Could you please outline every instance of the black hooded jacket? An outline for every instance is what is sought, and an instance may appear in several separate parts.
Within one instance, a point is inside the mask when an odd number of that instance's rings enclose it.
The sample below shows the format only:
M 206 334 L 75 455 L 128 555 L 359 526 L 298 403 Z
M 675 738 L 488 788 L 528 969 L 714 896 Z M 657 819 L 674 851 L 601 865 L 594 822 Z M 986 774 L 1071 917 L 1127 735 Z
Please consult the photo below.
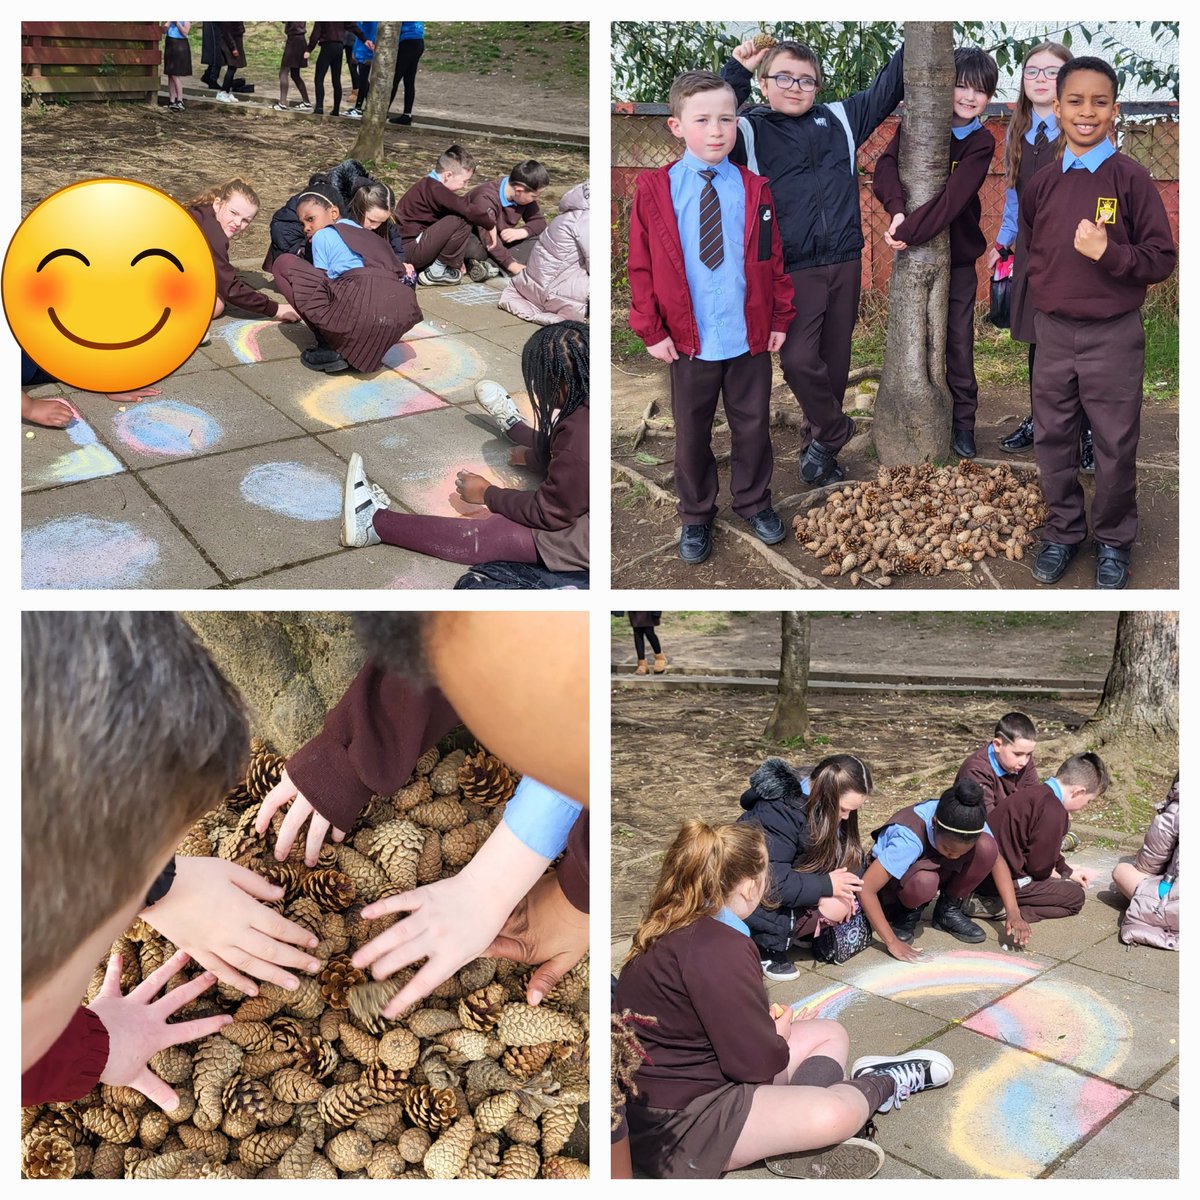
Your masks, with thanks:
M 741 114 L 737 141 L 730 159 L 768 178 L 777 213 L 786 271 L 853 261 L 861 255 L 863 244 L 856 151 L 903 99 L 903 46 L 867 88 L 840 101 L 815 104 L 801 116 L 785 115 L 760 104 Z M 739 106 L 750 97 L 752 74 L 732 58 L 722 67 L 721 76 L 732 86 Z

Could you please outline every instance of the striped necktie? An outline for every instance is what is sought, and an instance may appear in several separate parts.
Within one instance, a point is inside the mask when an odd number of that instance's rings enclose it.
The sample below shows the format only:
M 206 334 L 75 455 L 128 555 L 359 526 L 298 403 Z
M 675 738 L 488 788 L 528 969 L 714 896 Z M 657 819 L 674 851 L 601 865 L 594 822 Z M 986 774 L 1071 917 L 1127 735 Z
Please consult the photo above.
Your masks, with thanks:
M 705 181 L 700 200 L 700 229 L 699 252 L 701 262 L 710 269 L 718 268 L 723 261 L 723 238 L 721 220 L 720 201 L 713 182 L 716 172 L 713 167 L 697 172 Z
M 1033 143 L 1033 148 L 1036 156 L 1040 156 L 1048 145 L 1048 138 L 1046 132 L 1046 120 L 1041 120 L 1038 125 Z

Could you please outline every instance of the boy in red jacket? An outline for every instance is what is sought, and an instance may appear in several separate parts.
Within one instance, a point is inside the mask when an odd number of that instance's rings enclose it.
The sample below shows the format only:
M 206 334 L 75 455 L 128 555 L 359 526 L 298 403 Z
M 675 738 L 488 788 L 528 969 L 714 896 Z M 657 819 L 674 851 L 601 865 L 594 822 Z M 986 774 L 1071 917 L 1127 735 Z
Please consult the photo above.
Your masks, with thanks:
M 978 48 L 958 48 L 954 53 L 956 74 L 949 144 L 950 170 L 944 187 L 931 199 L 906 215 L 907 196 L 899 175 L 899 128 L 876 164 L 874 192 L 892 218 L 885 240 L 896 252 L 930 241 L 944 230 L 949 230 L 951 266 L 946 349 L 946 385 L 953 401 L 952 449 L 960 459 L 976 456 L 974 433 L 978 394 L 973 358 L 975 300 L 977 291 L 976 260 L 987 250 L 987 241 L 980 227 L 981 205 L 978 197 L 991 165 L 996 140 L 979 122 L 998 82 L 998 66 L 992 57 Z
M 628 270 L 632 296 L 629 323 L 653 356 L 669 364 L 676 441 L 675 478 L 682 529 L 678 554 L 689 565 L 704 562 L 711 554 L 711 524 L 717 511 L 718 476 L 710 440 L 718 397 L 723 397 L 731 435 L 731 505 L 765 544 L 777 544 L 787 535 L 782 521 L 771 506 L 772 450 L 769 437 L 770 353 L 780 350 L 794 314 L 792 282 L 783 270 L 782 246 L 767 180 L 727 160 L 737 136 L 736 100 L 730 85 L 710 71 L 690 71 L 678 76 L 671 87 L 669 129 L 686 144 L 681 160 L 640 177 L 632 209 Z

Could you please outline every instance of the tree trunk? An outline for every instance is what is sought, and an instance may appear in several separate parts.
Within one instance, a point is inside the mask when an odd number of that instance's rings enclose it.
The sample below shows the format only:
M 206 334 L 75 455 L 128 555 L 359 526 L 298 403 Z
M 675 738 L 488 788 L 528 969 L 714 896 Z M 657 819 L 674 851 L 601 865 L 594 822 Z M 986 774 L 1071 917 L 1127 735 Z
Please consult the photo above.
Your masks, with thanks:
M 889 286 L 887 338 L 882 377 L 874 409 L 873 438 L 881 464 L 900 465 L 947 459 L 950 453 L 951 403 L 945 383 L 945 351 L 950 269 L 948 234 L 943 233 L 931 241 L 896 254 Z M 947 179 L 947 128 L 955 82 L 951 22 L 905 22 L 905 102 L 899 150 L 899 165 L 909 213 L 936 195 Z
M 359 126 L 358 136 L 350 156 L 368 166 L 377 168 L 383 159 L 383 134 L 391 99 L 391 87 L 398 50 L 400 22 L 378 22 L 371 72 L 370 93 Z
M 251 729 L 285 757 L 291 754 L 321 730 L 326 712 L 338 702 L 364 660 L 364 653 L 352 631 L 347 613 L 269 612 L 194 612 L 182 614 L 229 680 L 242 692 L 251 713 Z
M 1175 742 L 1178 737 L 1178 612 L 1122 612 L 1119 619 L 1113 657 L 1097 712 L 1084 729 L 1101 743 L 1124 741 L 1149 742 Z
M 781 612 L 782 644 L 780 666 L 780 676 L 774 708 L 765 731 L 765 737 L 780 742 L 806 738 L 808 727 L 807 693 L 810 655 L 810 617 L 808 613 Z

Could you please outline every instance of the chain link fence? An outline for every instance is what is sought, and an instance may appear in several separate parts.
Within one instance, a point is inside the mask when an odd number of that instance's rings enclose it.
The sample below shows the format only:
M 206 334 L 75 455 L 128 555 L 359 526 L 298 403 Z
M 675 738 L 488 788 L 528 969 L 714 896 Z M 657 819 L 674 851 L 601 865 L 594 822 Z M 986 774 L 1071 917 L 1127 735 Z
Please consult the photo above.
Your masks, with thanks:
M 666 119 L 671 113 L 665 104 L 612 103 L 612 268 L 614 321 L 622 321 L 629 305 L 626 265 L 630 211 L 637 179 L 645 171 L 666 165 L 679 157 L 681 143 L 667 130 Z M 1137 102 L 1122 104 L 1117 147 L 1148 169 L 1162 196 L 1177 243 L 1179 231 L 1179 105 L 1165 102 Z M 878 311 L 886 295 L 893 254 L 882 239 L 890 221 L 872 191 L 873 166 L 895 132 L 898 116 L 889 117 L 857 152 L 864 245 L 862 260 L 863 310 Z M 996 150 L 992 167 L 981 193 L 982 227 L 991 242 L 1000 229 L 1006 193 L 1003 159 L 1005 132 L 1012 111 L 1007 104 L 990 104 L 985 125 L 996 137 Z M 1153 290 L 1150 302 L 1177 308 L 1178 288 L 1177 274 Z M 980 303 L 988 298 L 988 280 L 983 258 L 978 261 Z

